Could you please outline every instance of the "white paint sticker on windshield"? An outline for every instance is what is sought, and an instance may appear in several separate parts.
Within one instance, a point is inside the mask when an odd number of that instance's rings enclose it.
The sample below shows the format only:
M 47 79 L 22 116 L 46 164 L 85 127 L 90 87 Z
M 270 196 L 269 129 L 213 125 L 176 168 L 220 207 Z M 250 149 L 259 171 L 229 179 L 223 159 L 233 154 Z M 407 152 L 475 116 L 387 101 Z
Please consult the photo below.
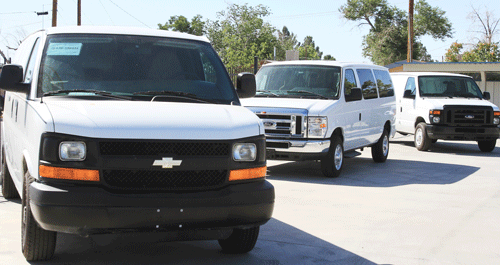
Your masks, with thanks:
M 82 45 L 82 43 L 50 43 L 47 51 L 47 55 L 52 56 L 58 55 L 67 56 L 78 56 L 80 53 Z

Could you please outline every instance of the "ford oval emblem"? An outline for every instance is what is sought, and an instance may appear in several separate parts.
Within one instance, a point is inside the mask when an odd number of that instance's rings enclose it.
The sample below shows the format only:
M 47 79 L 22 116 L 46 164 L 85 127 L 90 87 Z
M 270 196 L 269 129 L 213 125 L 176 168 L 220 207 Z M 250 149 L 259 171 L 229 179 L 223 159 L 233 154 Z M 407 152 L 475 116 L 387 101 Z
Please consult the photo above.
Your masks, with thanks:
M 266 128 L 275 128 L 277 125 L 277 123 L 273 121 L 264 121 L 263 123 Z
M 470 119 L 474 119 L 474 115 L 466 115 L 465 118 Z

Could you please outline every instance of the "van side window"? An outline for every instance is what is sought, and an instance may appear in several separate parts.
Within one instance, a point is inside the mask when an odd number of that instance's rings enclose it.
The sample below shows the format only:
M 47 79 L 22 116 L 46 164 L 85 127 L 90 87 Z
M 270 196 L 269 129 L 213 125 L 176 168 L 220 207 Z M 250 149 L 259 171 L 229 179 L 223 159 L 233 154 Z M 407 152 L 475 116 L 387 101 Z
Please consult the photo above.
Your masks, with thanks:
M 38 51 L 39 42 L 39 38 L 35 40 L 35 43 L 30 55 L 26 69 L 25 77 L 24 79 L 24 83 L 31 83 L 34 69 L 35 65 L 35 61 Z
M 364 99 L 370 99 L 377 98 L 378 96 L 377 92 L 377 88 L 375 80 L 371 70 L 369 69 L 357 69 L 356 71 L 358 75 L 359 80 L 360 80 L 362 92 Z
M 379 70 L 373 70 L 376 78 L 377 80 L 377 84 L 379 91 L 379 95 L 381 98 L 384 97 L 389 97 L 394 95 L 394 88 L 389 74 L 387 71 Z
M 349 97 L 351 94 L 351 89 L 354 88 L 358 87 L 357 84 L 354 73 L 352 69 L 347 69 L 345 70 L 344 87 L 344 93 L 346 97 Z
M 406 84 L 404 95 L 405 98 L 415 98 L 416 94 L 416 89 L 415 80 L 413 77 L 409 77 Z M 406 91 L 410 91 L 411 92 L 406 92 Z

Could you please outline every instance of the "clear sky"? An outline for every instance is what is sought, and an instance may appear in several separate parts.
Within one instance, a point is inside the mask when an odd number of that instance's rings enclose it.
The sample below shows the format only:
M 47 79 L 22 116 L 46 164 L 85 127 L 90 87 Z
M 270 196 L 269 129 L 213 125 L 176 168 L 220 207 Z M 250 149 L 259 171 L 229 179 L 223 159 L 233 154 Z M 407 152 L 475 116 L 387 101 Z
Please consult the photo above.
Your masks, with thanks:
M 252 6 L 262 4 L 269 7 L 272 13 L 266 20 L 278 29 L 287 26 L 289 30 L 297 35 L 298 41 L 302 41 L 308 35 L 312 36 L 316 44 L 325 55 L 330 54 L 340 61 L 370 62 L 362 56 L 362 37 L 369 31 L 368 26 L 358 27 L 356 23 L 348 21 L 342 18 L 338 10 L 348 0 L 313 0 L 305 1 L 249 0 L 245 1 L 233 0 L 184 0 L 178 1 L 156 0 L 82 0 L 82 25 L 110 25 L 158 28 L 158 23 L 164 24 L 171 16 L 182 15 L 190 19 L 199 14 L 205 19 L 217 20 L 217 12 L 225 10 L 230 3 L 241 4 L 247 3 Z M 25 36 L 44 27 L 51 27 L 51 15 L 39 16 L 34 12 L 51 11 L 52 7 L 52 0 L 1 0 L 0 9 L 0 49 L 12 57 L 15 52 L 7 50 L 6 45 L 15 46 L 15 40 L 21 36 Z M 421 39 L 434 60 L 441 61 L 444 55 L 452 42 L 472 43 L 476 34 L 471 20 L 466 18 L 472 9 L 471 5 L 483 12 L 487 10 L 494 13 L 495 17 L 500 18 L 500 0 L 426 0 L 433 6 L 437 6 L 446 12 L 446 15 L 453 25 L 454 37 L 443 41 L 436 41 L 429 37 Z M 58 26 L 76 25 L 77 17 L 77 0 L 58 0 Z M 407 11 L 408 7 L 408 0 L 387 0 L 390 4 Z M 495 40 L 500 42 L 500 33 Z

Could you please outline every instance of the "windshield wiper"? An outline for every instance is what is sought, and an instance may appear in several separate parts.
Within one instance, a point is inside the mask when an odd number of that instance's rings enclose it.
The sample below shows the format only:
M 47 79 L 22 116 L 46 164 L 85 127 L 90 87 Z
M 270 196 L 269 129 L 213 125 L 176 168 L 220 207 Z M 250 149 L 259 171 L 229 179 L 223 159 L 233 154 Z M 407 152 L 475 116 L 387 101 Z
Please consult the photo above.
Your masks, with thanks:
M 479 97 L 479 96 L 468 93 L 464 93 L 466 94 L 462 94 L 454 95 L 458 97 L 469 98 L 479 98 L 481 99 L 481 97 Z
M 270 91 L 271 90 L 257 90 L 257 92 L 261 92 L 269 94 L 276 97 L 279 97 L 279 95 L 275 93 Z
M 287 91 L 288 94 L 293 93 L 307 94 L 316 96 L 322 99 L 329 99 L 329 98 L 319 94 L 312 92 L 304 90 L 299 90 L 295 91 Z
M 58 90 L 46 92 L 42 95 L 45 96 L 49 96 L 59 94 L 67 94 L 71 93 L 76 92 L 95 93 L 94 94 L 102 96 L 111 98 L 129 100 L 133 100 L 133 98 L 132 97 L 117 95 L 113 94 L 110 92 L 97 90 L 77 89 L 61 89 L 63 90 Z
M 165 90 L 163 91 L 147 91 L 135 92 L 134 95 L 144 95 L 163 96 L 167 96 L 179 98 L 184 98 L 195 101 L 205 103 L 215 103 L 211 101 L 206 99 L 201 99 L 196 95 L 192 93 L 183 92 L 177 91 L 171 91 Z

